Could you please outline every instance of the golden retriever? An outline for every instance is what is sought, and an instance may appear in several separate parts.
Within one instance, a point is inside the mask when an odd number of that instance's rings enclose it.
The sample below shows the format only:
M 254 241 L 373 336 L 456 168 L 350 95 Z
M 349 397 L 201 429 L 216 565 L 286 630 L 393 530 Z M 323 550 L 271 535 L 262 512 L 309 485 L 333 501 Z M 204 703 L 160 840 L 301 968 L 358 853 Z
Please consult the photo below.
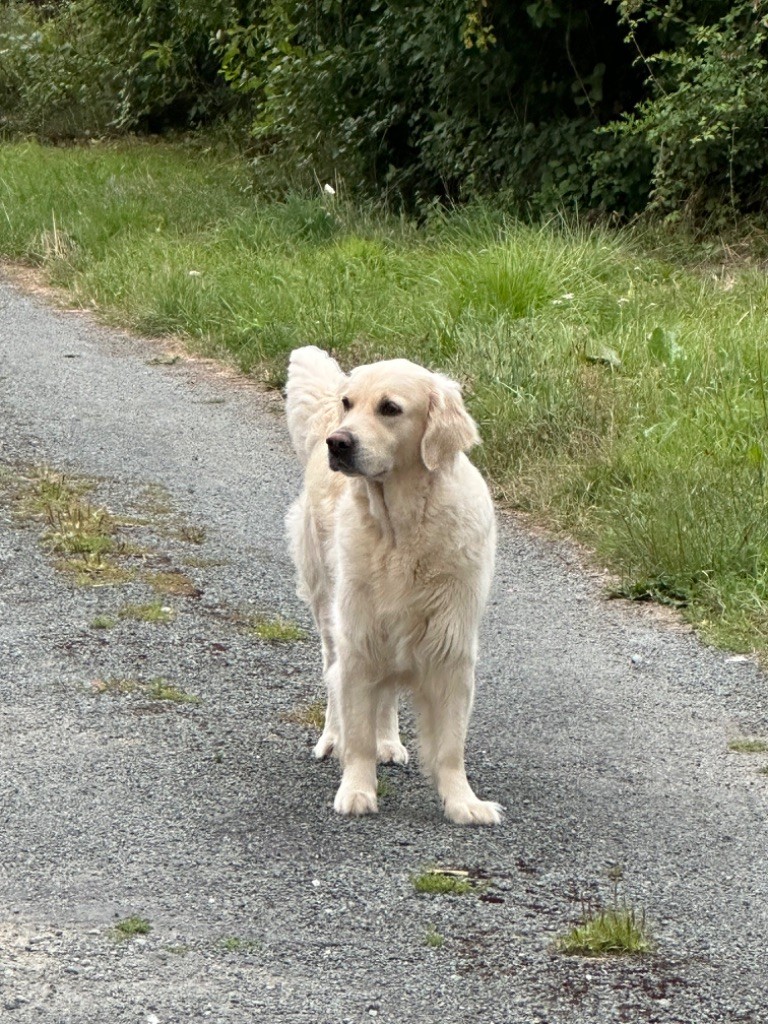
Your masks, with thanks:
M 409 755 L 400 741 L 397 706 L 399 690 L 409 690 L 417 712 L 421 759 L 442 800 L 446 817 L 459 824 L 498 824 L 501 806 L 478 798 L 467 781 L 464 764 L 464 744 L 473 701 L 478 626 L 490 589 L 495 549 L 495 515 L 488 488 L 464 452 L 479 441 L 476 425 L 465 410 L 458 384 L 401 358 L 359 367 L 346 376 L 332 358 L 311 345 L 291 353 L 287 387 L 287 420 L 292 441 L 305 470 L 304 490 L 288 515 L 287 526 L 299 579 L 298 593 L 310 606 L 321 638 L 328 702 L 324 730 L 314 752 L 319 759 L 336 752 L 344 768 L 334 807 L 339 814 L 360 815 L 377 811 L 376 761 L 406 763 Z

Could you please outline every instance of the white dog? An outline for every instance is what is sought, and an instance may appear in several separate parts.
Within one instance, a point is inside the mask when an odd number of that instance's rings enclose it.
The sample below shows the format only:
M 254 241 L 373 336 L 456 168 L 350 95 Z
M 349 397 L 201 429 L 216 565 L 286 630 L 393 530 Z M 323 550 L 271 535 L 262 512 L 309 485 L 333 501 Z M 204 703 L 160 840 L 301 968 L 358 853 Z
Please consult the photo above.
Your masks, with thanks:
M 376 761 L 406 763 L 409 754 L 399 740 L 397 704 L 399 690 L 409 689 L 418 714 L 420 749 L 425 770 L 435 782 L 448 819 L 461 824 L 498 824 L 500 805 L 478 799 L 466 779 L 463 748 L 473 701 L 478 625 L 489 593 L 495 550 L 495 515 L 488 488 L 464 452 L 479 441 L 476 426 L 464 408 L 458 384 L 401 358 L 360 367 L 345 375 L 334 360 L 314 346 L 292 352 L 287 385 L 287 418 L 292 441 L 305 470 L 305 490 L 290 511 L 287 524 L 299 577 L 299 595 L 310 604 L 321 638 L 328 703 L 324 730 L 314 752 L 319 759 L 336 751 L 344 769 L 334 808 L 341 814 L 360 815 L 377 811 Z

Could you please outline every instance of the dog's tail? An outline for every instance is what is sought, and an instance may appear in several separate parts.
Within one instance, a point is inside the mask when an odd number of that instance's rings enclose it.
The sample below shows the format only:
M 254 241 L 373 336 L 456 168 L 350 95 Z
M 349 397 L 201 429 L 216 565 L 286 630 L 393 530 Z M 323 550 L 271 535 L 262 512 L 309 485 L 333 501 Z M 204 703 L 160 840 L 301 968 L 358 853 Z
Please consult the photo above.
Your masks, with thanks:
M 302 464 L 306 464 L 312 451 L 319 442 L 323 441 L 338 421 L 340 413 L 339 401 L 342 389 L 347 379 L 334 359 L 315 346 L 307 346 L 293 351 L 290 357 L 286 393 L 286 410 L 289 432 L 295 449 Z

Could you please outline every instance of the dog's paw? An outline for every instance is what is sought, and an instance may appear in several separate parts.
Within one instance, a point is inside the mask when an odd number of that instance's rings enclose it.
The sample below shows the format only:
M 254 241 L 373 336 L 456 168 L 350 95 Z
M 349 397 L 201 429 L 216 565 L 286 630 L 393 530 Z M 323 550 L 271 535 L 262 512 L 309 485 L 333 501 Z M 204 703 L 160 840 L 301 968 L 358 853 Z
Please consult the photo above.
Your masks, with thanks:
M 409 755 L 405 746 L 398 741 L 388 740 L 380 740 L 377 745 L 377 761 L 383 764 L 390 763 L 404 765 L 408 763 L 409 759 Z
M 333 733 L 324 731 L 314 748 L 314 755 L 316 759 L 321 760 L 328 758 L 338 746 L 338 736 Z
M 378 812 L 376 793 L 358 789 L 346 788 L 342 783 L 335 797 L 334 806 L 335 811 L 342 815 L 359 816 Z
M 468 800 L 459 800 L 444 804 L 445 816 L 454 823 L 464 825 L 493 825 L 500 824 L 503 812 L 501 805 L 491 801 L 483 801 L 476 798 Z

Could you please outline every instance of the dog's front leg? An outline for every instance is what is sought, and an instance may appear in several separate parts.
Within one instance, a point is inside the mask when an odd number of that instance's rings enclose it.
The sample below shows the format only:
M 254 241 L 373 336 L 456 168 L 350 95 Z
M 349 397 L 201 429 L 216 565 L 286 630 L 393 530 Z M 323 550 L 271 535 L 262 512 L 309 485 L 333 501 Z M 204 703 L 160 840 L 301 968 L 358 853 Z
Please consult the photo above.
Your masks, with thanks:
M 333 805 L 338 813 L 357 816 L 377 811 L 377 797 L 376 760 L 377 756 L 376 727 L 378 700 L 376 686 L 363 660 L 342 654 L 339 661 L 340 671 L 339 707 L 341 715 L 341 759 L 343 767 L 342 780 Z
M 425 769 L 433 779 L 443 803 L 445 816 L 457 824 L 499 824 L 503 808 L 498 803 L 478 799 L 466 777 L 464 758 L 465 739 L 474 696 L 474 664 L 462 662 L 446 666 L 440 671 L 430 675 L 418 692 L 417 702 L 420 718 L 420 737 Z

